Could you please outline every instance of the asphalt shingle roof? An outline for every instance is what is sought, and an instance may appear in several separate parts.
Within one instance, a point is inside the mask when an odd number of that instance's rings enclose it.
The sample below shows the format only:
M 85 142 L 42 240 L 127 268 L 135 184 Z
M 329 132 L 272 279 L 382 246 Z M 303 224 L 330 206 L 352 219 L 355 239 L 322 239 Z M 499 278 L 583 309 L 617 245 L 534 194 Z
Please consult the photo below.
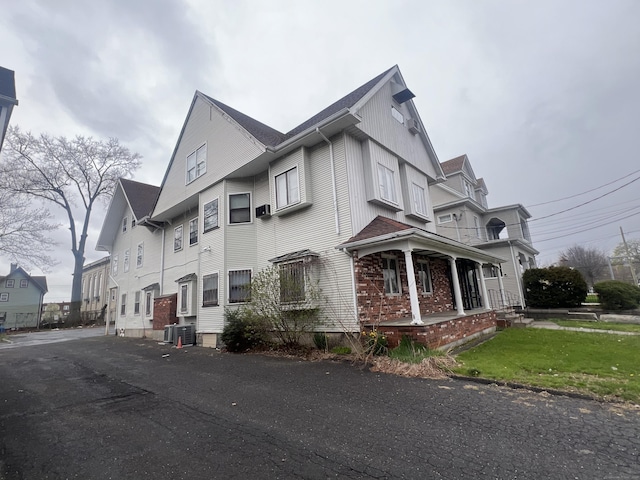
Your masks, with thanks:
M 357 234 L 343 243 L 350 243 L 376 237 L 387 234 L 409 229 L 414 228 L 413 226 L 379 215 L 375 218 Z
M 446 175 L 461 171 L 465 160 L 465 155 L 460 156 L 441 163 L 442 170 Z
M 160 187 L 155 186 L 122 178 L 121 179 L 121 184 L 133 210 L 136 219 L 141 219 L 149 214 L 154 206 L 157 197 L 160 191 Z

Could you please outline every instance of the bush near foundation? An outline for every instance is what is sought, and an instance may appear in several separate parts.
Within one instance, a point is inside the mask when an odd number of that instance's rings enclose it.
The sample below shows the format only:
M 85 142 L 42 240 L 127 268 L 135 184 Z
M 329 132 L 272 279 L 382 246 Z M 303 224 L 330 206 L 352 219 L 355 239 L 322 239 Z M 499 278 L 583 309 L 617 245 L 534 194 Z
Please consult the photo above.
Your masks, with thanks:
M 225 318 L 225 325 L 221 337 L 222 341 L 225 345 L 228 352 L 243 352 L 264 344 L 265 340 L 265 333 L 262 325 L 258 322 L 246 311 L 242 309 L 226 309 L 224 314 Z
M 633 309 L 638 307 L 640 303 L 640 288 L 636 286 L 623 282 L 614 280 L 610 280 L 597 283 L 594 286 L 594 290 L 598 293 L 601 305 L 604 309 L 615 310 Z
M 587 284 L 579 271 L 568 267 L 555 267 L 526 269 L 523 276 L 523 284 L 525 296 L 528 306 L 536 308 L 568 308 L 580 306 L 588 292 Z

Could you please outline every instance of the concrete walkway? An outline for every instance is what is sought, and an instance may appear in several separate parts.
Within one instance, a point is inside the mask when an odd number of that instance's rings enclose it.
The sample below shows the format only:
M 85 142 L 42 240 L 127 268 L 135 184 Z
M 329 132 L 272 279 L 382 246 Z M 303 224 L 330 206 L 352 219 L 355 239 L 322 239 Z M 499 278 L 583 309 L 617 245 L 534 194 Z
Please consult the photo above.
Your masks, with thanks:
M 557 330 L 575 331 L 579 332 L 598 333 L 602 333 L 622 335 L 626 335 L 635 336 L 640 335 L 640 332 L 631 332 L 615 330 L 594 329 L 590 328 L 576 327 L 566 327 L 560 326 L 550 321 L 535 321 L 530 324 L 528 328 L 535 328 Z

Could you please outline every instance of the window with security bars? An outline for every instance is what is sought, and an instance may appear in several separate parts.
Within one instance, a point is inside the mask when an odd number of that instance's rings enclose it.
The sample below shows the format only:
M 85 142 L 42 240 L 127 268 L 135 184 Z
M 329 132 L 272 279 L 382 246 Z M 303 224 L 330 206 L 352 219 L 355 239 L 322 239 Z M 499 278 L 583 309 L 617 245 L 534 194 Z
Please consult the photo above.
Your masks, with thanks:
M 303 261 L 297 261 L 295 262 L 281 264 L 279 268 L 280 295 L 280 299 L 282 303 L 301 302 L 305 300 L 305 270 Z
M 218 306 L 218 273 L 213 274 L 205 275 L 203 277 L 203 306 Z
M 251 270 L 247 269 L 243 270 L 234 270 L 229 272 L 229 303 L 237 303 L 248 302 L 251 298 L 250 294 L 251 280 Z

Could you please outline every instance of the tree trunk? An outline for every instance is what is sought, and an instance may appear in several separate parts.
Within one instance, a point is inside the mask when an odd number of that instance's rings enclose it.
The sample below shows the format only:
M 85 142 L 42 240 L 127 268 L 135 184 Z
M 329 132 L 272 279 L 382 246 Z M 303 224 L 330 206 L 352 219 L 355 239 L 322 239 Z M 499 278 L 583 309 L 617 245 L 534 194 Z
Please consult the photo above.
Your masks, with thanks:
M 82 275 L 84 263 L 84 252 L 78 251 L 74 251 L 74 269 L 72 285 L 71 300 L 69 320 L 72 325 L 76 325 L 81 323 L 81 313 L 80 313 L 82 301 Z

